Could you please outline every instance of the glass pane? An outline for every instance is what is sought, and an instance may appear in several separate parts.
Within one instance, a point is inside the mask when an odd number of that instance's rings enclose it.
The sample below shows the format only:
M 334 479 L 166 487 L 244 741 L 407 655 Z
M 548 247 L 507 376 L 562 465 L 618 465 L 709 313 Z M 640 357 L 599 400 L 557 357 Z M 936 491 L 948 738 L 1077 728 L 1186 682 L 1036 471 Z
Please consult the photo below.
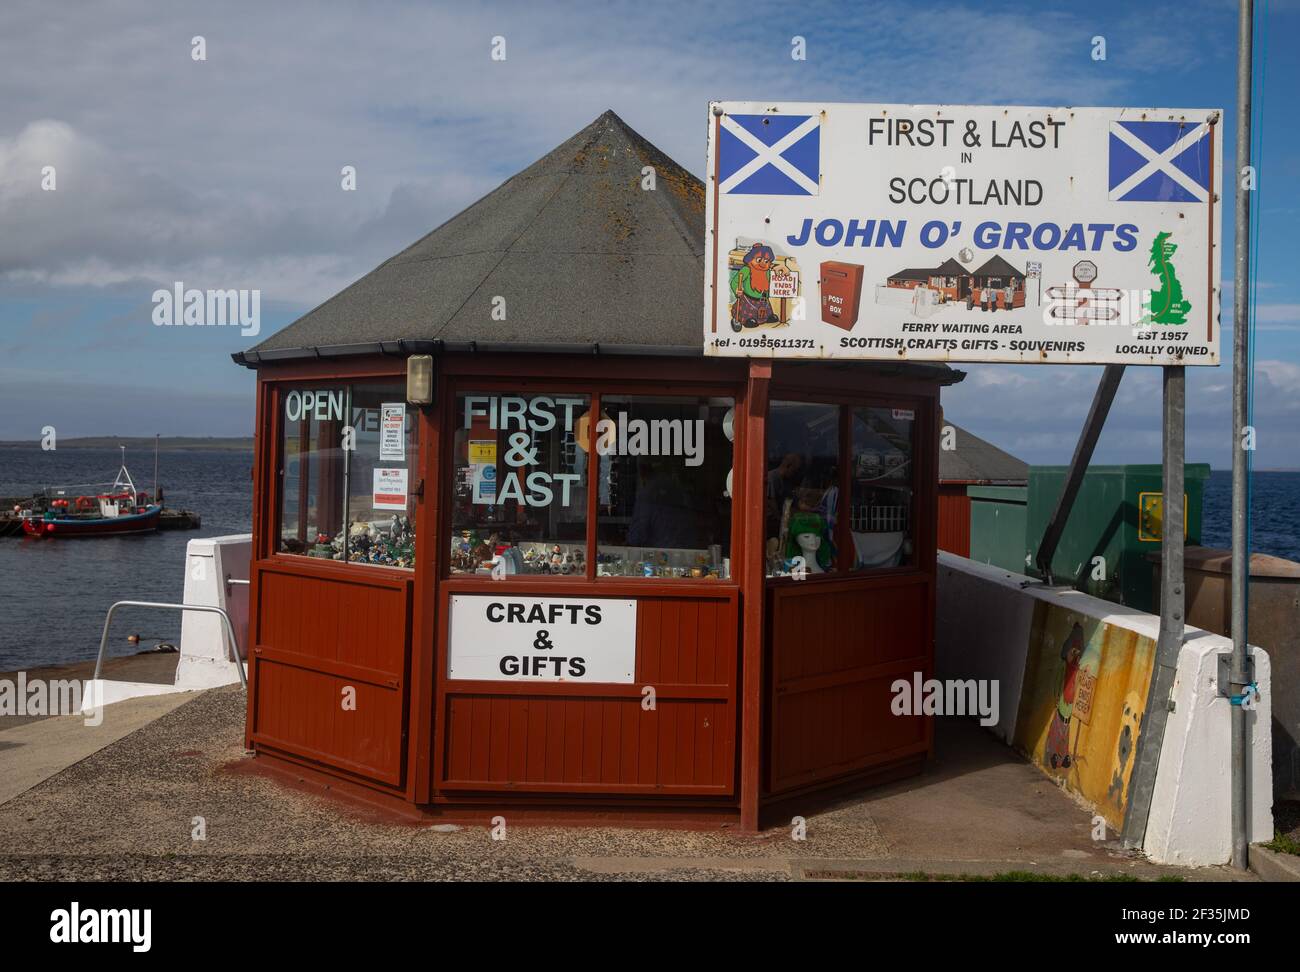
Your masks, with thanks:
M 587 436 L 589 396 L 572 394 L 538 394 L 516 395 L 466 394 L 457 396 L 452 471 L 454 476 L 451 551 L 451 573 L 480 573 L 529 574 L 585 575 L 587 504 L 587 450 L 578 444 L 579 425 Z
M 915 412 L 908 408 L 856 407 L 851 410 L 851 440 L 852 444 L 850 526 L 854 552 L 854 569 L 892 567 L 912 562 L 912 522 L 914 475 L 913 455 Z
M 600 420 L 596 428 L 599 469 L 597 576 L 626 576 L 652 578 L 729 577 L 731 508 L 730 491 L 734 405 L 731 398 L 710 398 L 602 396 Z
M 348 534 L 346 540 L 346 558 L 348 562 L 412 568 L 414 564 L 415 532 L 415 497 L 411 493 L 416 475 L 418 413 L 406 408 L 404 383 L 389 382 L 354 386 L 351 390 L 351 422 L 355 432 L 354 447 L 348 456 Z
M 287 390 L 282 394 L 283 422 L 280 535 L 277 547 L 278 552 L 341 560 L 342 554 L 334 548 L 333 541 L 342 532 L 345 464 L 342 439 L 347 397 L 346 387 L 331 387 L 298 387 Z
M 801 561 L 809 575 L 833 570 L 838 564 L 834 538 L 839 493 L 839 406 L 796 402 L 772 402 L 769 409 L 767 471 L 765 486 L 765 552 L 768 576 L 786 576 L 798 569 Z

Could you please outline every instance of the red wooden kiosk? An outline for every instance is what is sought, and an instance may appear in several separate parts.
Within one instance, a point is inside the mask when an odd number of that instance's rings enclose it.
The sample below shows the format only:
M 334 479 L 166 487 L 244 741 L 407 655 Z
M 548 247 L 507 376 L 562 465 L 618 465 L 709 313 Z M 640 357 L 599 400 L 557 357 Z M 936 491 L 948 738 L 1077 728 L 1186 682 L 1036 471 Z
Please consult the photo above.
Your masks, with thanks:
M 279 333 L 235 358 L 258 373 L 247 744 L 264 761 L 435 817 L 726 824 L 749 830 L 825 795 L 919 771 L 932 746 L 928 719 L 890 714 L 891 682 L 932 672 L 939 388 L 962 378 L 944 365 L 721 360 L 702 355 L 704 186 L 609 112 L 533 165 Z

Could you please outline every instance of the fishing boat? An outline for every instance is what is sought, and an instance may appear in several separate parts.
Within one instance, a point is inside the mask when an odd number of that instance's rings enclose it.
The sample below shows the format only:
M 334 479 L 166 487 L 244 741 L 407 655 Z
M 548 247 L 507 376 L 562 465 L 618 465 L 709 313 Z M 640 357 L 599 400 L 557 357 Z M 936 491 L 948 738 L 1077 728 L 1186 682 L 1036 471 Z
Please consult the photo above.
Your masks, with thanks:
M 124 450 L 122 446 L 122 463 L 113 483 L 47 488 L 45 492 L 45 510 L 27 510 L 22 513 L 22 528 L 30 537 L 51 539 L 115 535 L 149 532 L 158 530 L 162 506 L 149 495 L 136 489 L 125 463 Z M 96 486 L 108 488 L 102 491 L 83 493 L 77 491 Z

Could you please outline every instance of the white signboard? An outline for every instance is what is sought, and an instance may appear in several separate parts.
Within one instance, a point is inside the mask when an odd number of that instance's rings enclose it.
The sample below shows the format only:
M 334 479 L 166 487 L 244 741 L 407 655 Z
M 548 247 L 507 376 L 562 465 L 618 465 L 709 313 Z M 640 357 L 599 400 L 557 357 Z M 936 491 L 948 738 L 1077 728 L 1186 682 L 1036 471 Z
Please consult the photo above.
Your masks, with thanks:
M 452 595 L 448 655 L 448 678 L 459 680 L 568 682 L 583 683 L 632 683 L 635 672 L 637 603 L 633 600 L 553 598 L 512 595 L 505 591 L 500 595 Z
M 376 468 L 373 472 L 372 507 L 376 510 L 385 510 L 406 511 L 408 503 L 408 471 L 404 468 Z
M 1221 111 L 1206 109 L 1057 108 L 724 102 L 710 106 L 704 347 L 712 355 L 1032 363 L 1217 364 L 1219 359 Z
M 380 442 L 380 461 L 405 461 L 405 420 L 406 408 L 405 403 L 386 403 L 381 406 Z

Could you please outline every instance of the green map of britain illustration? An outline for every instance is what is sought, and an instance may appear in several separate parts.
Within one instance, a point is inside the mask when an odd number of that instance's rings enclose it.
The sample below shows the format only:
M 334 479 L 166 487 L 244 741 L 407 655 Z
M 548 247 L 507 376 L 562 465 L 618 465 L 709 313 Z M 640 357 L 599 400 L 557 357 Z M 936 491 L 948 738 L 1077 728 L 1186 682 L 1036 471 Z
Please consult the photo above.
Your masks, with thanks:
M 1192 305 L 1183 296 L 1183 291 L 1171 259 L 1179 247 L 1169 241 L 1170 232 L 1159 232 L 1155 237 L 1150 249 L 1148 266 L 1160 283 L 1159 288 L 1148 292 L 1146 296 L 1148 302 L 1139 324 L 1181 325 L 1186 323 L 1186 316 Z

